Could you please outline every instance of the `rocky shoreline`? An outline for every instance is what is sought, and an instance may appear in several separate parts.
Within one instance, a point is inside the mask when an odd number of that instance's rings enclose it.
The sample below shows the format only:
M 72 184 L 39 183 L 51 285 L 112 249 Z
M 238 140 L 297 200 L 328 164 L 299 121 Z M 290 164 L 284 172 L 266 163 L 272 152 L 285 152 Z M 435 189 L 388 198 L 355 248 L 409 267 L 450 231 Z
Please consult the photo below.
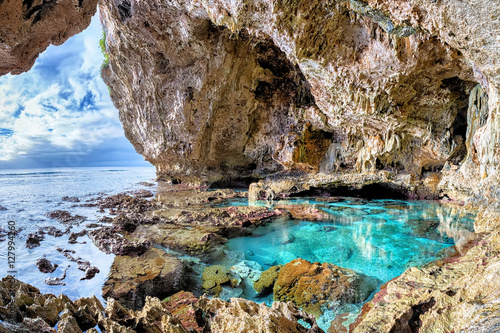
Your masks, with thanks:
M 254 183 L 250 187 L 249 196 L 261 199 L 271 196 L 277 200 L 274 210 L 256 206 L 218 206 L 227 200 L 245 197 L 246 193 L 232 190 L 211 190 L 166 184 L 153 200 L 125 193 L 96 199 L 94 207 L 111 215 L 101 219 L 101 223 L 78 233 L 72 232 L 69 240 L 78 241 L 78 235 L 86 234 L 101 251 L 117 254 L 102 290 L 108 304 L 104 316 L 97 313 L 102 305 L 88 299 L 72 302 L 59 296 L 59 307 L 73 309 L 57 318 L 57 332 L 92 331 L 74 311 L 86 306 L 93 317 L 88 320 L 103 331 L 112 332 L 111 327 L 120 327 L 119 333 L 143 329 L 153 332 L 183 332 L 189 329 L 206 332 L 235 332 L 243 328 L 250 332 L 278 332 L 276 322 L 286 322 L 287 332 L 322 332 L 313 318 L 322 312 L 323 304 L 364 301 L 376 284 L 352 271 L 329 264 L 312 263 L 298 259 L 284 266 L 278 266 L 262 273 L 258 270 L 253 273 L 251 266 L 232 267 L 230 272 L 216 266 L 204 268 L 202 284 L 194 280 L 193 271 L 197 266 L 196 260 L 210 261 L 224 255 L 222 245 L 230 238 L 250 234 L 258 227 L 286 217 L 314 221 L 322 218 L 321 212 L 304 206 L 281 205 L 279 199 L 302 194 L 327 193 L 335 186 L 347 186 L 344 177 L 333 183 L 331 177 L 320 179 L 316 177 Z M 412 332 L 444 332 L 489 324 L 491 328 L 498 324 L 493 302 L 500 289 L 490 284 L 490 279 L 500 272 L 500 247 L 495 224 L 495 211 L 490 210 L 476 219 L 475 230 L 482 230 L 446 257 L 423 268 L 411 268 L 399 277 L 385 283 L 373 299 L 364 305 L 358 318 L 350 325 L 343 322 L 348 317 L 340 315 L 332 322 L 329 332 Z M 233 288 L 251 288 L 255 293 L 274 294 L 275 303 L 272 308 L 234 297 L 230 303 L 215 298 L 208 300 L 185 292 L 205 293 L 216 295 L 229 292 Z M 9 330 L 22 332 L 38 324 L 50 333 L 56 319 L 43 317 L 40 312 L 20 313 L 14 317 L 4 315 L 0 318 Z M 85 279 L 97 273 L 91 264 L 75 257 L 74 253 L 61 249 L 63 253 L 79 264 L 85 272 Z M 353 182 L 352 192 L 379 182 L 379 175 Z M 186 319 L 184 310 L 159 302 L 166 297 L 175 300 L 183 307 L 188 307 L 192 316 Z M 36 289 L 6 277 L 3 284 L 13 283 L 22 292 Z M 55 220 L 64 215 L 69 224 L 74 220 L 69 212 L 49 213 Z M 51 262 L 46 259 L 38 264 L 40 269 L 51 271 Z M 155 321 L 142 317 L 150 311 L 156 312 Z M 210 319 L 201 325 L 198 318 L 202 312 Z M 56 236 L 63 232 L 53 229 L 43 231 Z M 307 328 L 296 322 L 300 318 L 309 322 Z M 2 305 L 6 312 L 10 307 L 6 299 Z M 245 327 L 236 323 L 247 317 Z M 58 279 L 46 283 L 65 283 Z M 263 315 L 276 318 L 273 323 Z M 48 297 L 30 295 L 32 299 Z M 299 262 L 305 267 L 297 271 Z

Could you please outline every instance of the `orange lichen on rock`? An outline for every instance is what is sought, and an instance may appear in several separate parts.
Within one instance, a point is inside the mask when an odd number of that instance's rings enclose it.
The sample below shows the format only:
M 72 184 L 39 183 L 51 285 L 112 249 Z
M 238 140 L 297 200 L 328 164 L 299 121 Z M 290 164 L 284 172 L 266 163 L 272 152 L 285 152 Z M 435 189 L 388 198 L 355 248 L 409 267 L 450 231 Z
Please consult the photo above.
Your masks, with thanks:
M 290 300 L 296 305 L 308 312 L 317 316 L 321 315 L 325 308 L 330 308 L 343 303 L 355 303 L 363 300 L 376 288 L 375 279 L 357 273 L 353 270 L 339 267 L 329 263 L 313 263 L 299 258 L 292 261 L 287 264 L 280 270 L 277 281 L 274 286 L 274 299 L 285 302 Z

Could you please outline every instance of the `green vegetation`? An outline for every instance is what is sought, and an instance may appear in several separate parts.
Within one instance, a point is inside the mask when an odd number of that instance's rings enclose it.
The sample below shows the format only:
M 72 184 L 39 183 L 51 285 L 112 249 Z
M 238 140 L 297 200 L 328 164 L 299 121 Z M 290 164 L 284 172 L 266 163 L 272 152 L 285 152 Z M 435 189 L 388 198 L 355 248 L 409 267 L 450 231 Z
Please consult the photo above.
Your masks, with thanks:
M 104 30 L 103 31 L 103 35 L 99 42 L 100 47 L 104 57 L 104 60 L 102 66 L 104 68 L 108 68 L 109 66 L 109 56 L 107 52 L 106 51 L 106 34 Z

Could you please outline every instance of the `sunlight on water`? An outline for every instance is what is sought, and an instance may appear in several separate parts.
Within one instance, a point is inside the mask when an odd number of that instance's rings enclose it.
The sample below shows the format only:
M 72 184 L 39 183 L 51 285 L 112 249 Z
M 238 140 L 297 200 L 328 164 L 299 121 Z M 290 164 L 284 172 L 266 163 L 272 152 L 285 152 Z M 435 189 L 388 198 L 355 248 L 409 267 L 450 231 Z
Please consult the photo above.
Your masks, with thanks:
M 418 267 L 443 256 L 446 249 L 455 243 L 468 240 L 473 235 L 473 223 L 475 216 L 456 207 L 442 205 L 438 203 L 425 201 L 375 200 L 364 200 L 355 198 L 319 199 L 310 198 L 278 202 L 274 204 L 308 205 L 327 213 L 328 217 L 321 221 L 287 220 L 270 224 L 257 230 L 250 236 L 230 239 L 227 245 L 228 251 L 225 266 L 235 265 L 244 260 L 248 264 L 262 266 L 263 271 L 273 265 L 285 264 L 298 257 L 313 262 L 327 262 L 359 272 L 379 279 L 381 284 L 401 274 L 408 268 L 414 266 Z M 337 313 L 348 312 L 356 313 L 362 304 L 344 306 L 334 311 L 327 311 L 319 321 L 323 329 L 327 329 L 331 320 Z M 241 296 L 256 301 L 270 303 L 272 298 L 261 299 L 243 292 Z M 247 205 L 247 200 L 228 201 L 227 205 Z M 267 205 L 267 202 L 257 202 L 256 205 Z

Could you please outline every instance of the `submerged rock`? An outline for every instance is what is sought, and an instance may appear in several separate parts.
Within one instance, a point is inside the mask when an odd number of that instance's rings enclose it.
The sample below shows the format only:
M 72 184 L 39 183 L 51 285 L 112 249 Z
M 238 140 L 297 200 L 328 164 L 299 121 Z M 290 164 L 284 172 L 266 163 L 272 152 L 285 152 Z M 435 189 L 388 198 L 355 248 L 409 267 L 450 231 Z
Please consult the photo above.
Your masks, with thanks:
M 264 296 L 273 292 L 273 288 L 275 283 L 278 278 L 279 272 L 283 265 L 277 265 L 269 268 L 265 271 L 261 273 L 260 277 L 254 283 L 254 287 L 257 292 L 260 296 Z
M 44 282 L 48 285 L 66 285 L 63 281 L 66 277 L 66 273 L 68 269 L 71 266 L 69 266 L 64 269 L 63 274 L 61 277 L 50 277 L 45 279 Z
M 208 292 L 218 297 L 223 290 L 223 284 L 230 284 L 236 286 L 237 283 L 232 281 L 229 269 L 221 265 L 215 265 L 213 266 L 209 266 L 205 268 L 202 274 L 202 287 Z
M 28 234 L 25 245 L 26 245 L 27 248 L 32 249 L 35 247 L 41 246 L 40 245 L 40 241 L 44 240 L 44 232 L 40 230 L 39 229 L 36 233 L 32 233 Z
M 54 219 L 62 223 L 65 223 L 78 224 L 85 221 L 86 217 L 78 215 L 71 215 L 68 211 L 62 210 L 58 210 L 46 213 L 46 214 L 48 218 Z
M 55 264 L 53 265 L 48 259 L 44 258 L 37 259 L 36 264 L 36 265 L 40 271 L 40 272 L 45 273 L 51 273 L 55 271 L 58 266 L 59 265 Z
M 185 269 L 183 264 L 179 259 L 156 248 L 151 248 L 140 257 L 134 256 L 134 257 L 122 255 L 115 257 L 106 281 L 103 287 L 103 296 L 113 298 L 118 300 L 123 304 L 130 308 L 137 309 L 141 308 L 147 295 L 154 295 L 163 298 L 173 294 L 181 289 L 185 281 Z
M 60 200 L 74 203 L 76 203 L 80 202 L 80 199 L 77 197 L 73 197 L 65 196 Z
M 351 269 L 343 268 L 327 263 L 311 263 L 302 259 L 297 259 L 288 263 L 281 268 L 273 288 L 274 299 L 281 301 L 291 301 L 309 313 L 319 316 L 326 308 L 334 308 L 346 303 L 356 303 L 365 300 L 377 286 L 377 280 L 373 278 L 357 273 Z

